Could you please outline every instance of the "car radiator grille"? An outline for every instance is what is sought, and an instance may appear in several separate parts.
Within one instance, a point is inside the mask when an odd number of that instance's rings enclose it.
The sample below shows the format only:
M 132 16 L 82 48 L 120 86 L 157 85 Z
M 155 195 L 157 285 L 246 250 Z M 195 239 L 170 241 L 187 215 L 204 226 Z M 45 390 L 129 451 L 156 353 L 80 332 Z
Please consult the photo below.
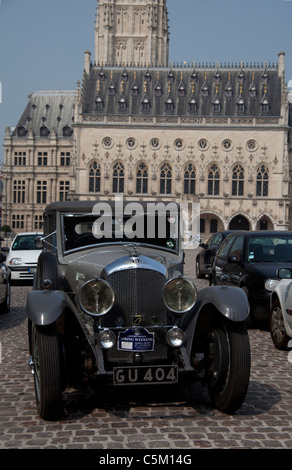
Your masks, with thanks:
M 150 361 L 154 359 L 165 359 L 167 356 L 167 348 L 165 344 L 165 329 L 160 329 L 159 326 L 163 326 L 167 325 L 167 310 L 163 302 L 162 293 L 166 280 L 162 274 L 156 271 L 139 268 L 115 272 L 109 275 L 103 273 L 102 277 L 111 285 L 115 293 L 115 302 L 111 311 L 102 318 L 101 326 L 106 327 L 122 327 L 126 329 L 137 326 L 143 327 L 155 332 L 155 351 L 143 353 L 145 360 Z M 133 352 L 119 351 L 116 346 L 111 350 L 107 351 L 107 357 L 109 361 L 115 361 L 132 362 Z M 151 330 L 151 326 L 157 326 L 159 327 Z

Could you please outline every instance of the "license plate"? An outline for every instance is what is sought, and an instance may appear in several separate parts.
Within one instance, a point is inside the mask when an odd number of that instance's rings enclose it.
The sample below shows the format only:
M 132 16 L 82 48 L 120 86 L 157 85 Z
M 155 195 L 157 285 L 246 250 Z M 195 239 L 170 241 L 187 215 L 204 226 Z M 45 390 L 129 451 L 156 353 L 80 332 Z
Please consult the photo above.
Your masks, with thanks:
M 170 366 L 152 366 L 132 367 L 114 368 L 113 381 L 114 385 L 120 385 L 143 384 L 157 384 L 174 383 L 178 382 L 178 369 L 177 365 L 172 365 Z

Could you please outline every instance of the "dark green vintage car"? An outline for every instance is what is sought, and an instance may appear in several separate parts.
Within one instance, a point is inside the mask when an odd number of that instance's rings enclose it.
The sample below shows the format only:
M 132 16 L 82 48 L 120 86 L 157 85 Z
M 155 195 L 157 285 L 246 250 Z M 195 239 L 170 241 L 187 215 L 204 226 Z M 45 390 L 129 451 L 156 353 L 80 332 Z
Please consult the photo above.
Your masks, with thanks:
M 198 292 L 194 284 L 184 277 L 184 236 L 181 211 L 179 205 L 172 205 L 171 210 L 165 203 L 128 203 L 80 201 L 53 203 L 46 208 L 44 215 L 44 235 L 35 242 L 44 248 L 39 258 L 33 289 L 27 296 L 27 309 L 29 325 L 30 362 L 35 381 L 36 402 L 39 415 L 45 419 L 55 419 L 62 411 L 62 394 L 71 380 L 102 379 L 103 386 L 148 385 L 177 383 L 183 374 L 188 373 L 193 380 L 203 380 L 207 385 L 215 407 L 229 414 L 241 407 L 248 389 L 250 369 L 250 351 L 248 334 L 245 323 L 250 311 L 245 293 L 233 287 L 209 287 Z

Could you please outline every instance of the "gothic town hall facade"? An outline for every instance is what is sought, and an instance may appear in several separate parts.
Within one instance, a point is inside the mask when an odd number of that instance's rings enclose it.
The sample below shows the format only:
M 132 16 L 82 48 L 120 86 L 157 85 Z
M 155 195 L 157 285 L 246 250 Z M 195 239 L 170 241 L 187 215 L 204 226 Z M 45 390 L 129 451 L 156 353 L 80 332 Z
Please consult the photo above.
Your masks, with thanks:
M 5 160 L 3 170 L 5 188 L 3 206 L 3 223 L 9 225 L 14 232 L 39 230 L 42 226 L 42 213 L 47 204 L 59 200 L 112 200 L 121 193 L 125 200 L 199 202 L 201 210 L 201 234 L 203 238 L 216 230 L 233 229 L 271 229 L 290 230 L 289 108 L 285 78 L 285 53 L 279 53 L 277 63 L 249 64 L 202 64 L 196 63 L 176 65 L 169 60 L 169 35 L 167 0 L 98 0 L 95 27 L 95 52 L 85 51 L 83 76 L 75 90 L 33 92 L 19 121 L 14 129 L 6 128 L 4 143 Z

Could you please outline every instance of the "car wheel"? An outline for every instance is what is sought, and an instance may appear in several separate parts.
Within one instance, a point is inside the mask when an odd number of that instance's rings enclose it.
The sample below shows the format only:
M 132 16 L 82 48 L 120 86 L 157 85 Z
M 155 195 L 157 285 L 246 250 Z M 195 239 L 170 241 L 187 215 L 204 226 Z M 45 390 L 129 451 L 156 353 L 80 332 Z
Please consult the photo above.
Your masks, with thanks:
M 57 332 L 57 328 L 55 323 L 47 326 L 39 326 L 32 323 L 31 340 L 31 344 L 32 360 L 37 408 L 40 417 L 46 420 L 56 419 L 59 415 L 61 410 L 61 395 L 64 388 L 62 350 L 60 338 Z
M 10 304 L 11 294 L 10 283 L 9 280 L 6 284 L 6 295 L 5 299 L 0 305 L 0 313 L 8 313 L 10 310 Z
M 246 395 L 249 383 L 250 371 L 250 346 L 247 328 L 244 322 L 237 323 L 229 321 L 225 321 L 222 325 L 215 328 L 208 334 L 208 349 L 205 356 L 206 362 L 206 375 L 208 388 L 210 396 L 215 407 L 220 411 L 231 414 L 241 407 Z
M 278 299 L 273 302 L 272 306 L 269 319 L 269 326 L 272 340 L 276 348 L 283 350 L 287 349 L 287 346 L 290 339 L 286 332 L 283 315 L 282 309 L 280 303 Z

